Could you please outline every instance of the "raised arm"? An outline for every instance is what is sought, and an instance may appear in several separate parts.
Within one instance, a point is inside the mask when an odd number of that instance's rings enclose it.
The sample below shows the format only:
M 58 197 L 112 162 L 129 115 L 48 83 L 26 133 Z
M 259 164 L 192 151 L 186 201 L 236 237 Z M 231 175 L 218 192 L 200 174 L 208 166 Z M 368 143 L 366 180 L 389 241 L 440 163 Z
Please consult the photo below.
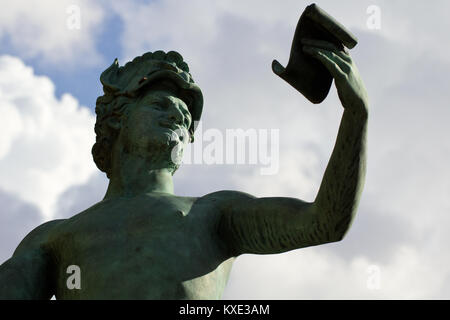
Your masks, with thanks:
M 249 195 L 235 192 L 228 195 L 230 201 L 224 201 L 221 207 L 221 220 L 219 226 L 219 232 L 231 256 L 247 253 L 268 254 L 283 252 L 294 249 L 342 240 L 348 230 L 356 213 L 364 181 L 366 165 L 366 137 L 368 114 L 368 103 L 367 94 L 357 69 L 348 53 L 339 50 L 327 42 L 306 39 L 303 43 L 305 52 L 315 57 L 325 65 L 333 76 L 344 110 L 335 146 L 324 175 L 315 202 L 309 203 L 290 198 L 255 198 Z
M 8 300 L 12 299 L 16 300 L 35 299 L 37 300 L 50 299 L 54 293 L 51 279 L 52 265 L 47 248 L 45 246 L 46 239 L 51 228 L 59 222 L 55 220 L 44 224 L 35 229 L 26 236 L 15 251 L 12 257 L 0 266 L 0 300 Z
M 324 64 L 333 76 L 339 97 L 344 110 L 335 146 L 327 167 L 314 203 L 316 210 L 324 220 L 334 225 L 334 233 L 338 239 L 342 239 L 350 227 L 356 213 L 365 179 L 368 111 L 368 100 L 367 93 L 357 68 L 349 54 L 337 48 L 332 44 L 324 41 L 306 39 L 302 41 L 304 45 L 304 51 L 316 58 Z

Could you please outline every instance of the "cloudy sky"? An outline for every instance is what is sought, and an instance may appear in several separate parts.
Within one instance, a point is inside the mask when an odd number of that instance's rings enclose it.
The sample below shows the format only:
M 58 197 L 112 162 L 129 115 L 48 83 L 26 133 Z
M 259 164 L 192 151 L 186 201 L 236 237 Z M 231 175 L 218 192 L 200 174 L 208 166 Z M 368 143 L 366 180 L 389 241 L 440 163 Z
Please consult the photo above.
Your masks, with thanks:
M 202 132 L 213 129 L 223 132 L 227 129 L 279 130 L 279 141 L 271 146 L 279 149 L 279 170 L 273 175 L 261 175 L 262 163 L 241 165 L 186 164 L 174 176 L 176 194 L 199 196 L 222 189 L 240 190 L 259 196 L 290 196 L 310 201 L 314 199 L 334 144 L 342 110 L 334 87 L 323 104 L 313 105 L 273 73 L 270 66 L 274 58 L 286 65 L 295 27 L 302 11 L 310 3 L 305 1 L 209 0 L 123 1 L 119 2 L 75 0 L 1 1 L 0 22 L 0 109 L 3 122 L 0 128 L 0 263 L 8 259 L 22 238 L 36 226 L 47 220 L 70 217 L 102 199 L 107 187 L 107 177 L 96 169 L 90 154 L 94 140 L 95 100 L 102 92 L 98 75 L 118 57 L 121 65 L 143 52 L 160 50 L 180 52 L 189 64 L 194 78 L 203 90 L 205 100 L 202 127 L 192 148 L 201 148 Z M 450 238 L 450 170 L 447 165 L 450 157 L 449 99 L 450 43 L 448 39 L 450 3 L 446 1 L 390 1 L 332 0 L 316 2 L 351 30 L 360 41 L 351 52 L 367 87 L 370 103 L 367 180 L 358 214 L 350 232 L 342 242 L 298 250 L 278 255 L 242 255 L 235 263 L 223 299 L 450 299 L 450 252 L 447 248 Z

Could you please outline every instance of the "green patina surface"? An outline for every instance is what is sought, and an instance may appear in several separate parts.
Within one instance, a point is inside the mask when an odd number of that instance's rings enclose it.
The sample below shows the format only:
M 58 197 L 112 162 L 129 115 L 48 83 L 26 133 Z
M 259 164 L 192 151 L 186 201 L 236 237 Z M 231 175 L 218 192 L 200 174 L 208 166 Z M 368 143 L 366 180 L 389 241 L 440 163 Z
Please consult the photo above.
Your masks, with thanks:
M 0 266 L 0 299 L 46 299 L 54 295 L 59 299 L 219 299 L 225 287 L 234 258 L 244 253 L 271 254 L 338 241 L 342 239 L 348 230 L 356 213 L 364 181 L 366 162 L 366 137 L 368 114 L 368 98 L 356 66 L 346 50 L 325 39 L 303 39 L 292 48 L 291 57 L 303 55 L 321 64 L 333 78 L 344 110 L 335 146 L 315 200 L 311 203 L 294 198 L 277 197 L 259 198 L 237 191 L 220 191 L 200 197 L 182 197 L 174 195 L 172 177 L 178 168 L 183 148 L 192 138 L 195 120 L 199 120 L 202 112 L 203 100 L 201 90 L 194 82 L 187 65 L 179 53 L 159 51 L 145 54 L 120 68 L 117 61 L 100 76 L 105 92 L 97 101 L 96 143 L 92 150 L 95 163 L 111 179 L 104 200 L 69 219 L 50 221 L 33 230 L 20 244 L 10 259 Z M 81 269 L 81 289 L 67 288 L 67 267 L 75 264 Z M 288 82 L 295 88 L 301 88 L 292 72 Z M 276 65 L 273 70 L 280 76 L 285 71 Z M 300 70 L 293 59 L 288 68 Z M 305 58 L 297 63 L 305 63 Z

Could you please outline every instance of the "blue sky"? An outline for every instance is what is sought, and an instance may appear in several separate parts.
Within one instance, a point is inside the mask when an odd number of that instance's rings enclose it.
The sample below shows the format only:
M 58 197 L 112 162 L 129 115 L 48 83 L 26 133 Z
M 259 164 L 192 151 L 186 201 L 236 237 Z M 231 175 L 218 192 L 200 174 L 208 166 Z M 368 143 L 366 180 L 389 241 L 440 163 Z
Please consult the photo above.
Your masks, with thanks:
M 23 59 L 26 64 L 33 67 L 36 75 L 45 75 L 51 78 L 56 85 L 55 95 L 60 98 L 63 93 L 69 92 L 75 96 L 81 104 L 95 110 L 95 103 L 96 99 L 103 90 L 99 81 L 99 75 L 105 68 L 108 63 L 112 63 L 114 59 L 120 56 L 122 52 L 120 41 L 120 32 L 123 27 L 121 19 L 112 10 L 108 10 L 108 14 L 101 25 L 99 34 L 95 36 L 95 50 L 101 53 L 103 63 L 81 68 L 75 64 L 69 63 L 69 67 L 59 64 L 54 64 L 42 59 L 42 55 Z M 21 57 L 20 51 L 15 46 L 11 44 L 10 37 L 15 35 L 9 34 L 1 38 L 1 42 L 2 54 L 8 54 Z
M 222 132 L 232 128 L 279 130 L 279 171 L 273 175 L 260 175 L 260 165 L 185 165 L 174 175 L 176 194 L 197 196 L 224 189 L 240 190 L 259 196 L 290 196 L 310 201 L 314 198 L 334 144 L 342 110 L 334 87 L 322 105 L 313 105 L 273 74 L 270 67 L 273 58 L 286 64 L 293 35 L 299 16 L 308 3 L 304 1 L 217 0 L 163 1 L 55 1 L 47 0 L 34 7 L 27 1 L 4 1 L 0 15 L 0 109 L 5 120 L 0 130 L 0 262 L 6 260 L 23 237 L 36 226 L 49 219 L 70 217 L 102 199 L 108 181 L 95 167 L 89 152 L 94 141 L 95 99 L 102 94 L 99 75 L 117 56 L 121 65 L 147 51 L 178 50 L 189 64 L 194 78 L 203 90 L 205 100 L 203 130 L 214 128 Z M 299 250 L 276 256 L 244 255 L 236 260 L 224 299 L 361 299 L 450 298 L 450 255 L 445 245 L 450 239 L 447 231 L 450 226 L 450 171 L 447 166 L 450 155 L 449 101 L 450 42 L 445 41 L 450 25 L 446 15 L 450 8 L 448 1 L 434 1 L 432 7 L 424 1 L 324 1 L 316 2 L 351 30 L 359 39 L 359 44 L 351 52 L 368 90 L 370 101 L 368 174 L 358 215 L 346 239 L 339 243 Z M 80 8 L 81 29 L 68 30 L 66 8 L 74 4 Z M 380 10 L 380 28 L 368 28 L 368 8 L 374 5 Z M 375 274 L 381 280 L 378 288 L 369 285 Z M 196 136 L 197 147 L 202 141 L 201 136 Z

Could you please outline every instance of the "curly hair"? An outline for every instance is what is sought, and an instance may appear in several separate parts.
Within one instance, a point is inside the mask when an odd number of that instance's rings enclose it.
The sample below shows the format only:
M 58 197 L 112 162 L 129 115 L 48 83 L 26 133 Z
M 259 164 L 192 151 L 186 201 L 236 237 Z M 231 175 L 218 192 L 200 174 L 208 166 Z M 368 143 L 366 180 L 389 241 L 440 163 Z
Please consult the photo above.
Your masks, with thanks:
M 123 120 L 123 115 L 127 113 L 127 106 L 139 99 L 141 94 L 149 89 L 150 84 L 159 83 L 169 80 L 175 84 L 181 90 L 179 95 L 186 99 L 187 105 L 193 120 L 189 131 L 192 143 L 195 122 L 200 119 L 203 105 L 203 97 L 200 89 L 194 82 L 187 65 L 180 54 L 174 51 L 167 52 L 162 51 L 148 52 L 141 56 L 135 58 L 120 68 L 116 58 L 112 65 L 101 74 L 100 79 L 103 86 L 104 95 L 97 98 L 95 111 L 97 116 L 95 127 L 96 141 L 92 148 L 92 154 L 97 167 L 110 178 L 112 146 L 120 131 L 109 126 L 110 119 Z
M 127 112 L 127 106 L 138 99 L 134 97 L 105 95 L 97 98 L 95 111 L 97 116 L 95 125 L 96 141 L 92 148 L 92 153 L 94 161 L 97 166 L 101 171 L 106 173 L 107 177 L 110 178 L 110 174 L 112 162 L 112 148 L 115 140 L 119 134 L 119 130 L 113 128 L 107 123 L 114 118 L 120 120 L 121 122 L 123 114 Z

